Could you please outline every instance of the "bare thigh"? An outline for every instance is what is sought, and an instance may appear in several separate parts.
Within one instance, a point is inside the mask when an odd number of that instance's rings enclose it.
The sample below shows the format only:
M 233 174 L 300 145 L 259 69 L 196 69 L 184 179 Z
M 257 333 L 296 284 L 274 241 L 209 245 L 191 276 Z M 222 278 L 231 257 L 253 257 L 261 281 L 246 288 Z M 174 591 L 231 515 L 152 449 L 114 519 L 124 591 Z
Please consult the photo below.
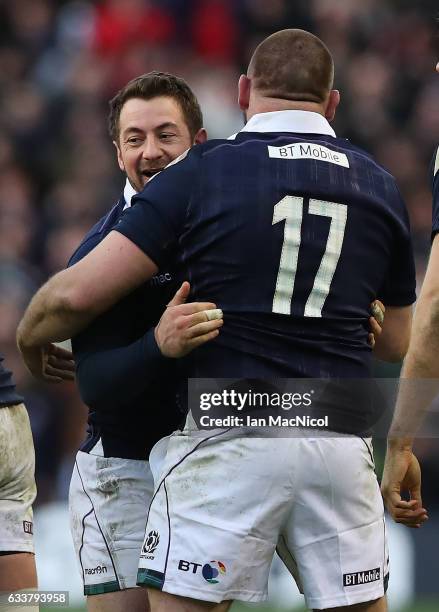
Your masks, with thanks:
M 215 612 L 227 612 L 232 604 L 232 601 L 228 601 L 217 604 L 209 602 L 205 602 L 189 598 L 172 595 L 155 589 L 148 589 L 151 608 L 151 612 L 204 612 L 208 611 Z
M 33 553 L 25 552 L 19 552 L 15 553 L 0 554 L 0 591 L 16 591 L 22 589 L 33 588 L 37 588 L 37 578 L 35 562 L 35 557 Z
M 146 589 L 140 588 L 133 588 L 120 591 L 90 596 L 87 597 L 87 606 L 88 612 L 125 612 L 128 610 L 131 612 L 150 612 L 148 596 Z

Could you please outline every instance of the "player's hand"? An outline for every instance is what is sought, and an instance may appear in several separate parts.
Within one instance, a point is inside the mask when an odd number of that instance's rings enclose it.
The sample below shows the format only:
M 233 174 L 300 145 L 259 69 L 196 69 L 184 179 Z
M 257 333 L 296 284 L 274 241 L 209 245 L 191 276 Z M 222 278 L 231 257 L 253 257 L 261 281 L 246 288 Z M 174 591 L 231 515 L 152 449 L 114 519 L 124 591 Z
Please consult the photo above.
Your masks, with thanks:
M 159 348 L 163 355 L 167 357 L 177 358 L 182 357 L 203 344 L 217 337 L 220 328 L 223 324 L 222 313 L 213 303 L 201 302 L 186 303 L 190 290 L 190 285 L 186 280 L 181 286 L 167 307 L 155 329 L 155 337 Z
M 422 506 L 421 487 L 421 470 L 418 460 L 411 450 L 399 448 L 390 445 L 387 450 L 382 481 L 381 490 L 387 510 L 395 521 L 411 528 L 419 528 L 428 518 L 427 510 Z M 410 501 L 404 501 L 400 495 L 409 493 Z
M 373 315 L 369 318 L 370 332 L 368 335 L 368 342 L 372 349 L 375 347 L 376 338 L 380 336 L 382 332 L 382 327 L 384 320 L 385 311 L 385 307 L 383 303 L 376 299 L 370 305 L 370 310 Z
M 34 348 L 19 346 L 22 357 L 28 369 L 35 378 L 44 382 L 57 383 L 67 380 L 74 380 L 75 366 L 72 353 L 69 351 L 54 344 L 48 344 L 47 346 Z

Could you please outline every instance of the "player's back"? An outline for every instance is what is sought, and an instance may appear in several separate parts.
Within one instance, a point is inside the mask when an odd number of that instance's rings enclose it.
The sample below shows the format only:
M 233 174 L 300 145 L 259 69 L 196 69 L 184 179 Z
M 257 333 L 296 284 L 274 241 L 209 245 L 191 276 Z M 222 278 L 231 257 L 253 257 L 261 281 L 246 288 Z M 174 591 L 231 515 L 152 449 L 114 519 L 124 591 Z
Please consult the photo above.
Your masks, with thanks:
M 140 246 L 159 265 L 176 249 L 183 276 L 191 282 L 193 300 L 210 300 L 223 309 L 225 322 L 218 339 L 194 352 L 187 360 L 189 375 L 195 377 L 363 377 L 369 375 L 370 349 L 367 343 L 370 301 L 379 297 L 386 305 L 405 306 L 415 301 L 415 278 L 407 213 L 393 178 L 370 157 L 345 140 L 336 138 L 326 120 L 320 115 L 298 111 L 256 114 L 234 139 L 212 141 L 194 148 L 180 161 L 164 171 L 163 177 L 152 180 L 141 196 L 145 203 L 128 223 L 122 224 L 121 231 Z
M 329 135 L 242 132 L 234 140 L 206 145 L 200 159 L 198 180 L 187 215 L 188 232 L 182 236 L 183 255 L 181 259 L 192 285 L 194 299 L 215 301 L 225 312 L 225 324 L 218 341 L 191 355 L 190 370 L 192 376 L 338 376 L 361 377 L 368 375 L 371 352 L 367 342 L 370 301 L 378 297 L 387 305 L 404 306 L 414 301 L 414 271 L 407 214 L 393 178 L 369 156 L 346 141 Z

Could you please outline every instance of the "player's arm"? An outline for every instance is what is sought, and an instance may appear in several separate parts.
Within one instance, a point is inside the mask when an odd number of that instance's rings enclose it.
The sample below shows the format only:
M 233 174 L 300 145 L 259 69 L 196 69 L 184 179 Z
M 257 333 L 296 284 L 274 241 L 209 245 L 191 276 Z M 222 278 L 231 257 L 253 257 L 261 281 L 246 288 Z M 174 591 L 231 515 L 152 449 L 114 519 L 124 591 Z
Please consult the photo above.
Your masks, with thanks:
M 382 491 L 388 510 L 397 521 L 412 526 L 419 526 L 426 513 L 422 506 L 420 486 L 421 482 L 419 466 L 412 451 L 415 434 L 419 428 L 430 405 L 439 392 L 439 362 L 437 357 L 439 353 L 439 238 L 437 234 L 433 242 L 430 258 L 425 278 L 414 315 L 412 335 L 408 352 L 403 367 L 399 392 L 394 416 L 389 435 L 387 452 L 382 484 Z M 412 499 L 409 503 L 401 500 L 401 494 L 408 491 Z
M 135 399 L 169 366 L 169 359 L 182 357 L 199 346 L 217 337 L 222 323 L 222 312 L 212 303 L 185 303 L 190 291 L 190 283 L 184 282 L 166 308 L 157 326 L 150 329 L 141 337 L 131 344 L 115 347 L 102 346 L 104 328 L 112 324 L 119 325 L 118 314 L 106 313 L 104 321 L 98 320 L 87 327 L 85 331 L 73 340 L 74 350 L 77 367 L 77 381 L 83 401 L 90 406 L 106 406 L 110 402 Z
M 17 343 L 28 368 L 35 375 L 41 378 L 47 356 L 47 350 L 51 343 L 67 339 L 74 336 L 83 329 L 97 316 L 109 308 L 127 294 L 154 275 L 158 269 L 155 263 L 139 248 L 122 234 L 112 231 L 99 245 L 78 263 L 52 277 L 36 294 L 29 305 L 17 330 Z
M 378 359 L 389 362 L 399 362 L 403 360 L 408 349 L 410 338 L 412 318 L 412 305 L 400 307 L 388 306 L 385 311 L 385 319 L 380 332 L 375 334 L 374 356 Z
M 29 370 L 38 377 L 43 377 L 45 352 L 48 343 L 72 337 L 82 330 L 98 315 L 108 309 L 123 297 L 153 276 L 164 263 L 173 247 L 177 244 L 179 234 L 186 220 L 187 209 L 198 168 L 198 155 L 190 151 L 179 162 L 167 168 L 150 182 L 140 196 L 136 198 L 137 204 L 129 209 L 116 224 L 117 231 L 112 231 L 93 251 L 72 267 L 56 275 L 37 294 L 29 306 L 19 327 L 17 337 L 18 344 Z
M 394 418 L 390 429 L 382 483 L 382 490 L 387 509 L 395 520 L 410 526 L 419 527 L 427 517 L 426 511 L 422 508 L 421 489 L 421 473 L 418 461 L 412 451 L 414 438 L 430 405 L 439 392 L 439 366 L 437 358 L 439 347 L 439 239 L 437 235 L 439 228 L 439 147 L 433 157 L 431 168 L 433 199 L 433 213 L 432 232 L 434 237 L 429 261 L 424 281 L 415 311 L 412 334 L 408 351 L 403 367 Z M 410 502 L 402 500 L 400 495 L 409 492 Z

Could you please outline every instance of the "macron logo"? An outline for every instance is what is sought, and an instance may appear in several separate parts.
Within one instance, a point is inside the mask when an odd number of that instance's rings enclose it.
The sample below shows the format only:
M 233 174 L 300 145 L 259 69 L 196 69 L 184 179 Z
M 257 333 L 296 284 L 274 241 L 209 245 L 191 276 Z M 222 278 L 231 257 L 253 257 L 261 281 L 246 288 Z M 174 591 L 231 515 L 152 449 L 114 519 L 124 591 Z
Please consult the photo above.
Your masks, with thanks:
M 331 163 L 342 166 L 346 168 L 350 167 L 348 159 L 346 155 L 330 149 L 321 145 L 314 143 L 298 143 L 289 145 L 281 147 L 268 146 L 269 157 L 273 158 L 290 160 L 303 159 L 312 159 Z

